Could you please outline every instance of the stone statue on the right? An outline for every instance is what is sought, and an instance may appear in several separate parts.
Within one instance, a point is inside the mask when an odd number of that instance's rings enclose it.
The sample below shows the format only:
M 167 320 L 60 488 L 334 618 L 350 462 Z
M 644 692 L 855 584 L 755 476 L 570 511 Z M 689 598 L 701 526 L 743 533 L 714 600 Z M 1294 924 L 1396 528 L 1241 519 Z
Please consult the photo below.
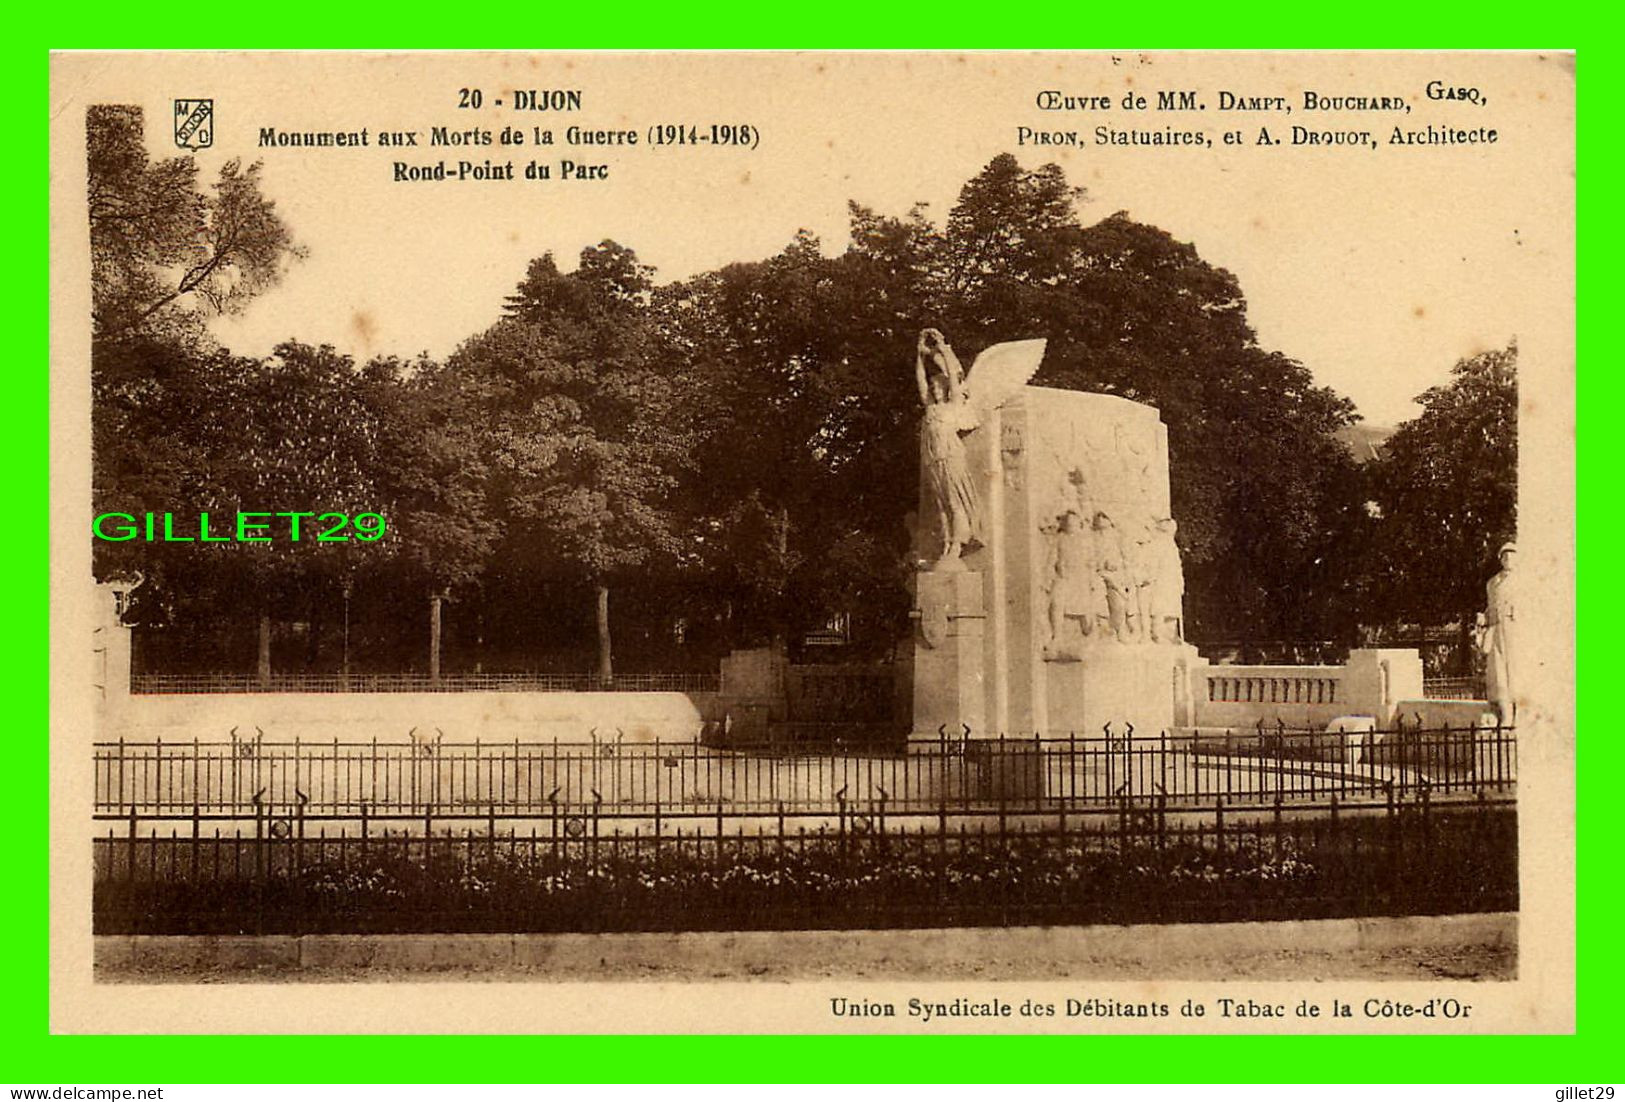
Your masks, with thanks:
M 1515 723 L 1515 668 L 1517 606 L 1521 584 L 1514 571 L 1516 545 L 1509 541 L 1500 548 L 1499 557 L 1502 569 L 1486 585 L 1486 611 L 1480 615 L 1478 642 L 1486 661 L 1486 696 L 1495 707 L 1503 725 Z

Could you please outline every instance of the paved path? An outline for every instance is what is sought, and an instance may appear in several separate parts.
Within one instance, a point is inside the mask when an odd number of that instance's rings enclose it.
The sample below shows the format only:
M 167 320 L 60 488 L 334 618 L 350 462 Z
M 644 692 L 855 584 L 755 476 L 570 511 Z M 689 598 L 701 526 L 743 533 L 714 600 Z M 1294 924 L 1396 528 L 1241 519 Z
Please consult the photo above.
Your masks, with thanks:
M 1191 925 L 991 928 L 916 930 L 563 935 L 332 935 L 249 937 L 97 937 L 96 981 L 144 983 L 409 981 L 677 981 L 750 980 L 778 982 L 832 978 L 1026 980 L 1510 980 L 1517 976 L 1517 915 L 1501 914 Z

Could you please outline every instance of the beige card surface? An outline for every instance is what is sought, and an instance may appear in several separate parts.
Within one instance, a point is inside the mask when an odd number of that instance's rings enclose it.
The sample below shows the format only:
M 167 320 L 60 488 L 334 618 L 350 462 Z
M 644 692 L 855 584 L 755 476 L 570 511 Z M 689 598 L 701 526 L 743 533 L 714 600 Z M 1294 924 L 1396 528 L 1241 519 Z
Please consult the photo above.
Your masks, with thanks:
M 56 54 L 51 79 L 53 513 L 52 1028 L 59 1032 L 1568 1032 L 1574 1029 L 1574 56 L 1556 53 L 172 54 Z M 1363 415 L 1372 456 L 1459 361 L 1514 346 L 1517 376 L 1517 725 L 1429 742 L 1441 758 L 1406 757 L 1396 741 L 1265 743 L 1261 723 L 1327 725 L 1374 711 L 1382 728 L 1443 683 L 1395 637 L 1369 642 L 1377 704 L 1360 705 L 1356 657 L 1247 652 L 1154 608 L 1150 573 L 1113 591 L 1097 518 L 1141 507 L 1180 518 L 1188 618 L 1199 596 L 1182 490 L 1168 502 L 1167 462 L 1184 444 L 1169 414 L 1138 477 L 1064 473 L 1110 423 L 1122 456 L 1130 415 L 1044 398 L 1055 379 L 1010 359 L 970 427 L 931 429 L 953 396 L 930 381 L 948 362 L 917 332 L 939 326 L 963 349 L 1023 338 L 1087 364 L 1114 362 L 1103 322 L 1095 346 L 1045 327 L 1041 308 L 1013 330 L 994 295 L 951 316 L 898 300 L 896 359 L 877 364 L 789 330 L 781 299 L 751 353 L 787 365 L 818 354 L 852 372 L 848 410 L 862 407 L 883 373 L 911 442 L 924 401 L 926 515 L 940 485 L 943 544 L 905 569 L 908 524 L 927 545 L 930 517 L 864 518 L 899 533 L 897 574 L 915 602 L 907 647 L 828 661 L 866 622 L 861 600 L 796 639 L 782 678 L 806 686 L 819 663 L 913 686 L 912 744 L 892 754 L 803 747 L 766 756 L 714 748 L 753 721 L 783 735 L 781 705 L 738 691 L 743 664 L 629 671 L 615 687 L 592 681 L 591 603 L 567 612 L 536 596 L 533 653 L 445 670 L 373 668 L 365 685 L 331 665 L 338 589 L 277 624 L 276 656 L 317 656 L 285 683 L 258 682 L 252 652 L 183 648 L 185 575 L 154 558 L 143 512 L 194 527 L 207 502 L 154 451 L 129 461 L 171 495 L 109 503 L 92 464 L 93 351 L 141 338 L 266 360 L 288 339 L 351 358 L 470 363 L 539 257 L 570 273 L 584 251 L 613 240 L 653 269 L 646 293 L 697 359 L 717 333 L 678 317 L 737 270 L 778 256 L 847 254 L 856 206 L 898 231 L 917 205 L 940 237 L 969 185 L 1006 156 L 1030 186 L 1057 165 L 1076 227 L 1150 226 L 1236 281 L 1244 310 L 1259 349 L 1299 363 Z M 1476 799 L 1516 813 L 1516 910 L 1394 915 L 1370 898 L 1252 921 L 1052 922 L 1036 910 L 941 922 L 916 915 L 891 929 L 425 933 L 92 933 L 92 893 L 146 861 L 150 881 L 198 876 L 198 862 L 268 860 L 267 883 L 339 834 L 440 831 L 470 871 L 486 828 L 569 854 L 615 829 L 707 835 L 711 809 L 726 835 L 804 837 L 748 775 L 796 788 L 801 827 L 865 848 L 888 830 L 944 839 L 1070 829 L 1161 840 L 1214 830 L 1212 788 L 1226 764 L 1252 777 L 1230 815 L 1261 846 L 1390 816 L 1469 814 Z M 1129 695 L 1162 693 L 1146 722 L 1173 733 L 1227 726 L 1241 742 L 1122 749 L 1122 722 L 1078 758 L 1075 738 L 1130 652 Z M 173 206 L 160 166 L 194 173 L 199 204 L 233 179 L 275 208 L 233 207 L 243 224 L 165 240 L 162 219 L 198 217 Z M 948 745 L 925 714 L 1039 736 L 1039 761 Z M 1040 253 L 1058 240 L 996 208 L 958 236 Z M 455 588 L 448 603 L 414 598 L 400 632 L 427 641 L 430 602 L 463 655 L 476 645 Z M 92 519 L 105 509 L 128 511 L 135 536 L 113 548 L 94 583 Z M 263 594 L 245 588 L 232 625 L 217 598 L 208 637 L 253 639 Z M 450 786 L 425 808 L 377 779 L 380 766 Z M 659 772 L 679 779 L 663 812 L 619 796 Z M 110 617 L 162 590 L 134 634 L 135 692 L 122 691 L 132 634 Z M 1095 543 L 1069 581 L 1066 493 Z M 113 404 L 136 409 L 164 357 L 146 353 Z M 359 511 L 368 503 L 286 498 L 236 509 Z M 1488 698 L 1428 712 L 1462 728 L 1496 709 Z M 1160 780 L 1104 772 L 1118 752 L 1157 764 Z M 190 416 L 238 432 L 206 390 Z M 824 459 L 843 439 L 812 425 L 803 450 Z M 567 761 L 517 748 L 556 741 L 586 747 Z M 968 297 L 991 270 L 947 262 Z M 954 771 L 959 804 L 924 789 Z M 427 538 L 390 516 L 395 547 Z M 497 464 L 561 464 L 568 449 Z M 542 661 L 587 639 L 571 668 Z M 854 315 L 873 316 L 874 297 L 851 291 Z M 1494 563 L 1463 563 L 1481 588 Z M 665 627 L 691 648 L 698 626 Z

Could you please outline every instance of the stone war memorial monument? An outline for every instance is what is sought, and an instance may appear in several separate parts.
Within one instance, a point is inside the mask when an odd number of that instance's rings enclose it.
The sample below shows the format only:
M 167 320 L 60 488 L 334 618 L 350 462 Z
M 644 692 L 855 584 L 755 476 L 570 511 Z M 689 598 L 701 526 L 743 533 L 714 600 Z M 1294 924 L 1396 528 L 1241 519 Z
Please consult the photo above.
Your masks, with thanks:
M 1110 395 L 1029 386 L 1044 353 L 1044 340 L 1008 342 L 987 348 L 967 373 L 942 333 L 928 328 L 919 337 L 915 368 L 921 403 L 921 487 L 914 603 L 917 628 L 913 656 L 912 739 L 1022 735 L 1125 734 L 1129 725 L 1146 735 L 1191 723 L 1191 670 L 1202 661 L 1183 635 L 1183 576 L 1170 507 L 1166 428 L 1155 408 Z

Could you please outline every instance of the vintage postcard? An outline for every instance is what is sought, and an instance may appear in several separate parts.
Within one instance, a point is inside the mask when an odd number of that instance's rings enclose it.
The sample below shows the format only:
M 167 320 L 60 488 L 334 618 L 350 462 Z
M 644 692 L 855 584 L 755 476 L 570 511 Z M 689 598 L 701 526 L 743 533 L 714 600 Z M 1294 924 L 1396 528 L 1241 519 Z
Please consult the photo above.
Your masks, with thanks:
M 58 1032 L 1567 1033 L 1574 1028 L 1574 56 L 1561 53 L 134 53 L 52 57 L 53 767 L 52 1027 Z

